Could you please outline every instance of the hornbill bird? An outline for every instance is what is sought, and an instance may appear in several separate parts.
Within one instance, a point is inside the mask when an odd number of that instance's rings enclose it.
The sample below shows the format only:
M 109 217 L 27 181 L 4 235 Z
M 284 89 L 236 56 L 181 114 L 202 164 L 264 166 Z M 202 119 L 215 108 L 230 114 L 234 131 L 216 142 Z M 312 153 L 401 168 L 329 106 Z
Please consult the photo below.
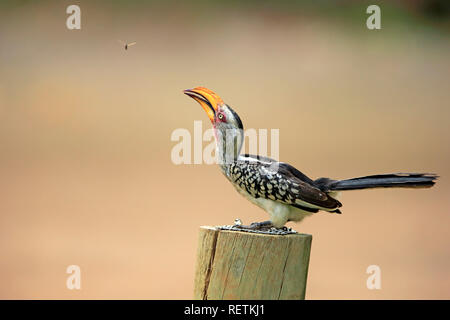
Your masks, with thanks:
M 321 210 L 327 212 L 340 214 L 341 202 L 336 199 L 338 192 L 348 190 L 397 187 L 412 188 L 428 188 L 433 186 L 438 176 L 434 174 L 412 173 L 382 174 L 343 180 L 334 180 L 327 178 L 311 179 L 291 165 L 265 157 L 245 154 L 240 154 L 244 138 L 243 125 L 241 120 L 237 113 L 216 94 L 207 88 L 197 87 L 198 88 L 184 90 L 184 93 L 199 103 L 207 114 L 213 125 L 216 143 L 216 154 L 219 165 L 223 173 L 240 194 L 269 213 L 270 221 L 261 222 L 242 227 L 254 229 L 282 228 L 289 221 L 298 221 Z

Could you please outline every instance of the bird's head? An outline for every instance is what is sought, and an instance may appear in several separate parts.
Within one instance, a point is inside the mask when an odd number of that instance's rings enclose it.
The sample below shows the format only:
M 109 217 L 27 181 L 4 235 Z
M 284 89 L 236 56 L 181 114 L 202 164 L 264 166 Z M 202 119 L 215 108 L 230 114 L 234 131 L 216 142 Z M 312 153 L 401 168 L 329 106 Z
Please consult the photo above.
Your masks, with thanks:
M 243 129 L 243 126 L 241 120 L 235 111 L 222 100 L 217 94 L 210 90 L 206 88 L 202 87 L 196 87 L 198 88 L 184 90 L 184 93 L 192 98 L 198 102 L 202 107 L 207 114 L 214 128 L 219 130 L 228 129 Z
M 214 92 L 204 87 L 195 87 L 197 88 L 184 90 L 184 93 L 192 98 L 199 103 L 207 114 L 214 128 L 216 140 L 217 140 L 219 148 L 221 148 L 223 152 L 229 152 L 232 148 L 233 150 L 232 154 L 234 158 L 238 156 L 243 140 L 243 124 L 237 113 L 228 105 Z

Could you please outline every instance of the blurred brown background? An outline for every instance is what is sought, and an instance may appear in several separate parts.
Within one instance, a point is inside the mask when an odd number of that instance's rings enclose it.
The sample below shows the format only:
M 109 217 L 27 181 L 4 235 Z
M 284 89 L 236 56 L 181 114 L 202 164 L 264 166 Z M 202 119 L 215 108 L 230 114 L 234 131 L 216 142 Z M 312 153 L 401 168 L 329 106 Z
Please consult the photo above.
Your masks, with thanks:
M 5 1 L 0 8 L 0 299 L 61 298 L 192 299 L 194 266 L 199 225 L 231 224 L 237 216 L 247 223 L 267 219 L 267 214 L 238 195 L 214 165 L 174 165 L 170 160 L 172 130 L 179 128 L 193 129 L 193 120 L 202 120 L 206 129 L 210 125 L 201 107 L 181 93 L 183 89 L 201 85 L 213 89 L 240 114 L 246 128 L 280 128 L 280 158 L 312 177 L 349 178 L 368 174 L 398 172 L 434 172 L 442 176 L 434 188 L 423 190 L 378 190 L 343 193 L 343 215 L 320 213 L 291 228 L 314 235 L 307 292 L 308 299 L 450 299 L 450 180 L 450 105 L 450 50 L 448 20 L 428 9 L 428 1 L 381 3 L 383 30 L 371 31 L 365 27 L 367 3 L 348 1 L 337 8 L 324 1 L 322 7 L 285 2 L 281 4 L 252 1 L 241 6 L 234 2 L 143 3 L 139 1 L 88 1 Z M 71 4 L 81 5 L 82 30 L 69 31 L 66 27 L 66 7 Z M 367 290 L 365 269 L 372 264 L 382 267 L 382 290 Z M 81 266 L 81 290 L 66 289 L 66 267 L 73 264 Z M 125 51 L 116 40 L 137 41 L 137 45 Z

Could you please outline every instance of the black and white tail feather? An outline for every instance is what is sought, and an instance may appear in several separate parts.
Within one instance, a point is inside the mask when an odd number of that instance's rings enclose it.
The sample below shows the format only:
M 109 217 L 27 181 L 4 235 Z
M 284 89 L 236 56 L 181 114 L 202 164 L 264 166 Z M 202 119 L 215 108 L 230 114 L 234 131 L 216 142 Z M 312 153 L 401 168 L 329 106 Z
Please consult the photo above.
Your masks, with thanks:
M 325 192 L 366 189 L 377 188 L 428 188 L 433 186 L 438 176 L 434 174 L 412 173 L 397 173 L 395 174 L 383 174 L 366 176 L 362 177 L 343 180 L 332 180 L 328 178 L 321 178 L 314 181 L 314 182 L 319 189 Z

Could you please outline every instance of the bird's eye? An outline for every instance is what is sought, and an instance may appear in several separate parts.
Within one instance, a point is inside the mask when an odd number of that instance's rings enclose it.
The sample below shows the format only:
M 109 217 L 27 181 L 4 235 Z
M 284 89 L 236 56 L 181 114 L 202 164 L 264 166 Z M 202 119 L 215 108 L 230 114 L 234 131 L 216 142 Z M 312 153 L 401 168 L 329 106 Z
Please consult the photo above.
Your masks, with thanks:
M 224 116 L 222 115 L 224 114 L 219 113 L 218 116 L 219 119 L 222 120 Z

